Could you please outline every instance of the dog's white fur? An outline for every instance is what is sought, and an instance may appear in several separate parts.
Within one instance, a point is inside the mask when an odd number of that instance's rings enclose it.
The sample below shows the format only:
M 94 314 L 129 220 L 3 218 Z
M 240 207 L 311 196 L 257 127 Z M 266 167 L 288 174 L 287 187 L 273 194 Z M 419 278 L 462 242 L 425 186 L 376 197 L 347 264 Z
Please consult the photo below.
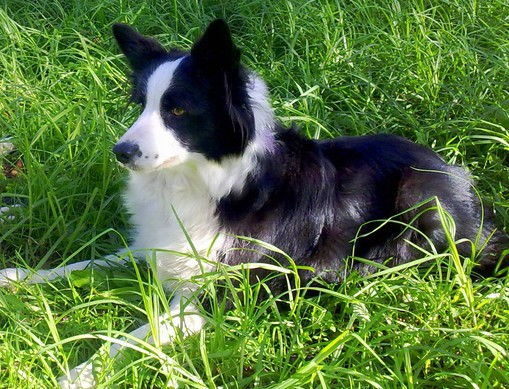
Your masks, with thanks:
M 173 74 L 182 59 L 171 62 L 165 62 L 154 71 L 147 81 L 147 102 L 141 115 L 118 142 L 126 141 L 138 144 L 143 155 L 131 168 L 125 198 L 126 206 L 131 213 L 134 233 L 130 251 L 134 256 L 143 257 L 155 253 L 157 275 L 168 290 L 179 289 L 173 294 L 168 313 L 159 318 L 158 338 L 161 345 L 170 343 L 174 337 L 177 329 L 185 335 L 195 333 L 202 328 L 204 321 L 197 313 L 195 306 L 189 300 L 195 289 L 194 284 L 182 282 L 211 269 L 215 256 L 215 247 L 221 247 L 222 237 L 218 235 L 218 224 L 212 203 L 231 192 L 241 189 L 248 174 L 255 169 L 257 155 L 271 152 L 274 148 L 274 119 L 264 82 L 253 74 L 250 79 L 248 91 L 253 110 L 256 129 L 255 137 L 241 156 L 225 158 L 220 163 L 211 161 L 199 154 L 187 151 L 165 126 L 160 115 L 160 100 L 172 81 Z M 123 252 L 103 260 L 78 262 L 55 269 L 34 271 L 17 268 L 0 270 L 0 286 L 7 286 L 13 282 L 40 283 L 67 276 L 73 271 L 86 269 L 92 266 L 112 266 L 125 263 L 130 257 Z M 92 388 L 96 386 L 91 359 L 67 372 L 59 381 L 61 388 Z M 152 342 L 151 327 L 147 324 L 132 332 L 123 342 L 134 343 L 136 339 Z M 123 347 L 118 344 L 111 344 L 109 354 L 110 358 L 117 358 Z M 208 252 L 210 261 L 203 261 L 192 254 L 194 249 L 203 257 Z

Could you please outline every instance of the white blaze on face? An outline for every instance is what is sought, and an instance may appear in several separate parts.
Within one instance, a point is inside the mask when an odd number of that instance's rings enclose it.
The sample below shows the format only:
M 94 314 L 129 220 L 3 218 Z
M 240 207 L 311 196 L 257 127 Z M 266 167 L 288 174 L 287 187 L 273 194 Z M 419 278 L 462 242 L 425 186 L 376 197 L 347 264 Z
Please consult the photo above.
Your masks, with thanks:
M 175 61 L 163 63 L 152 73 L 148 79 L 146 89 L 146 105 L 141 115 L 125 134 L 121 137 L 117 144 L 125 142 L 138 145 L 140 150 L 141 154 L 133 163 L 136 170 L 153 170 L 165 167 L 176 165 L 183 162 L 188 157 L 188 152 L 178 140 L 171 129 L 166 127 L 161 116 L 161 99 L 166 90 L 170 87 L 175 70 L 183 59 L 181 58 Z

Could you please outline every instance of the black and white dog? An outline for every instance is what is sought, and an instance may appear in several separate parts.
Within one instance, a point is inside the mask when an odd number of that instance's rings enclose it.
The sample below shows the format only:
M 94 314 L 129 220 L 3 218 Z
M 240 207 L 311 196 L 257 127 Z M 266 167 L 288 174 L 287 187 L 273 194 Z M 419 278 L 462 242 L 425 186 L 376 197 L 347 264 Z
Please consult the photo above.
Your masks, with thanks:
M 447 164 L 431 150 L 394 135 L 377 135 L 316 141 L 303 138 L 294 128 L 284 128 L 275 120 L 264 82 L 240 63 L 240 52 L 234 45 L 226 22 L 216 19 L 189 52 L 174 49 L 166 50 L 154 39 L 142 36 L 129 26 L 118 24 L 113 27 L 114 36 L 133 69 L 133 101 L 142 106 L 142 114 L 112 149 L 117 159 L 130 173 L 125 199 L 134 227 L 132 252 L 143 257 L 148 250 L 156 250 L 157 275 L 169 289 L 175 289 L 175 280 L 187 280 L 208 270 L 217 262 L 229 265 L 267 260 L 262 250 L 240 236 L 256 238 L 284 251 L 299 265 L 312 267 L 315 271 L 301 271 L 301 282 L 305 284 L 318 275 L 329 282 L 341 282 L 352 270 L 366 274 L 376 268 L 354 259 L 351 254 L 391 267 L 417 258 L 416 245 L 443 250 L 447 247 L 446 235 L 436 207 L 438 201 L 455 222 L 455 240 L 462 240 L 457 249 L 464 256 L 476 256 L 476 272 L 489 275 L 498 264 L 507 265 L 501 253 L 509 247 L 507 237 L 497 229 L 472 188 L 471 178 L 463 169 Z M 188 333 L 199 331 L 205 323 L 188 299 L 194 292 L 193 285 L 180 282 L 170 306 L 170 314 L 160 317 L 160 342 L 171 343 L 176 327 Z M 5 269 L 0 275 L 0 283 L 7 284 L 12 281 L 43 282 L 89 266 L 91 262 L 86 261 L 59 268 L 35 273 L 22 269 Z M 61 387 L 74 388 L 94 387 L 96 383 L 89 361 L 68 372 L 61 382 Z M 146 325 L 133 332 L 133 338 L 150 339 L 150 327 Z M 268 284 L 275 294 L 288 286 L 276 278 Z M 206 263 L 193 256 L 174 254 L 196 252 L 209 257 Z M 112 345 L 109 352 L 112 359 L 120 352 L 120 346 Z M 286 265 L 284 256 L 271 253 L 281 264 Z M 110 262 L 95 261 L 101 266 Z

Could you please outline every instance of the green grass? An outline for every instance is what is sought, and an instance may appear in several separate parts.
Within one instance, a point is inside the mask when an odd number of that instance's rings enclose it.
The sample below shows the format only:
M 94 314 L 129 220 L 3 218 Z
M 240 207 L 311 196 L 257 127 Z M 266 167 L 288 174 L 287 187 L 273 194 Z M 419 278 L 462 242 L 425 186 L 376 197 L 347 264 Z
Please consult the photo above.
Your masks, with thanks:
M 334 1 L 166 1 L 34 0 L 0 0 L 0 137 L 11 136 L 26 165 L 20 179 L 0 179 L 2 194 L 26 205 L 13 211 L 17 219 L 0 224 L 0 266 L 49 267 L 67 260 L 99 258 L 125 245 L 127 222 L 119 195 L 125 174 L 115 164 L 110 147 L 135 118 L 136 108 L 128 106 L 127 66 L 109 33 L 113 22 L 127 22 L 166 43 L 188 48 L 213 17 L 227 18 L 247 63 L 267 80 L 278 116 L 286 123 L 294 120 L 311 138 L 386 132 L 404 135 L 439 152 L 447 161 L 465 165 L 478 180 L 481 193 L 492 200 L 502 226 L 509 227 L 509 22 L 505 0 L 454 0 L 430 2 L 424 0 Z M 257 304 L 256 295 L 264 284 L 249 287 L 235 268 L 207 275 L 203 288 L 213 296 L 215 278 L 241 277 L 240 287 L 231 312 L 215 304 L 204 332 L 159 350 L 148 346 L 112 367 L 110 376 L 102 380 L 103 387 L 156 388 L 170 386 L 205 388 L 344 388 L 509 388 L 509 278 L 469 281 L 467 260 L 454 255 L 453 245 L 447 253 L 422 253 L 427 270 L 410 265 L 365 278 L 352 275 L 342 286 L 321 285 L 319 295 L 308 289 L 293 293 L 289 309 L 281 310 L 277 295 Z M 20 285 L 0 292 L 0 388 L 54 388 L 67 363 L 72 367 L 92 356 L 107 337 L 117 337 L 152 319 L 167 306 L 167 300 L 150 272 L 127 269 L 121 271 L 79 272 L 70 278 L 47 285 Z

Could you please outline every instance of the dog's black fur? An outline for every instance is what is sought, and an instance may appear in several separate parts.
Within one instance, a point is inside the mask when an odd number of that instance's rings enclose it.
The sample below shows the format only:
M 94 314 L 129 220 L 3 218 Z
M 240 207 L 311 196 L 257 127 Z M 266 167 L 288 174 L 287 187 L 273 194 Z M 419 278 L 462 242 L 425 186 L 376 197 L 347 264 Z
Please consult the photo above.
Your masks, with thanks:
M 490 211 L 481 208 L 480 200 L 472 188 L 469 176 L 463 169 L 446 164 L 437 154 L 404 138 L 392 135 L 375 135 L 359 137 L 343 137 L 335 140 L 315 141 L 305 139 L 294 130 L 279 128 L 277 134 L 279 147 L 276 155 L 259 160 L 260 171 L 249 179 L 242 193 L 229 195 L 219 202 L 218 211 L 221 222 L 227 232 L 256 238 L 274 245 L 290 255 L 297 265 L 310 266 L 327 281 L 342 281 L 353 269 L 365 274 L 374 269 L 363 261 L 344 261 L 352 255 L 392 266 L 415 259 L 418 255 L 408 240 L 429 250 L 428 237 L 439 252 L 447 247 L 446 236 L 436 208 L 437 202 L 450 214 L 455 223 L 455 238 L 470 240 L 457 245 L 461 255 L 472 256 L 472 242 L 484 248 L 475 254 L 477 263 L 474 271 L 485 276 L 492 274 L 504 248 L 509 247 L 506 235 L 495 227 Z M 228 251 L 223 259 L 226 264 L 239 264 L 246 260 L 246 253 L 241 251 Z M 306 283 L 313 274 L 302 272 L 302 282 Z M 244 242 L 231 242 L 232 246 L 247 247 Z M 507 259 L 501 262 L 501 267 L 507 266 Z M 421 207 L 413 207 L 424 201 Z

